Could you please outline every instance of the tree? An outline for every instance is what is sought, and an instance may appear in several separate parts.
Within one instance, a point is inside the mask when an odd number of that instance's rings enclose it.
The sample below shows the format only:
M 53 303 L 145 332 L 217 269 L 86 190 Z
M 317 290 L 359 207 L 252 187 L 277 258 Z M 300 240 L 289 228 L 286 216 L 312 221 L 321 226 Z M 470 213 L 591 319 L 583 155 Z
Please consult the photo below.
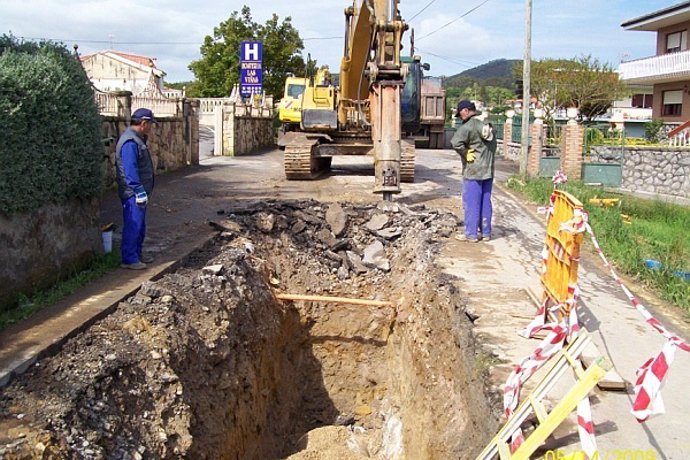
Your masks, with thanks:
M 240 71 L 240 42 L 245 41 L 263 41 L 263 61 L 262 70 L 264 91 L 275 96 L 281 96 L 285 79 L 289 74 L 304 75 L 305 64 L 301 54 L 304 47 L 303 41 L 294 27 L 289 16 L 281 22 L 275 13 L 263 26 L 253 22 L 250 8 L 245 5 L 240 12 L 234 11 L 228 19 L 215 27 L 212 36 L 206 36 L 200 49 L 202 57 L 188 66 L 197 79 L 191 95 L 203 97 L 220 97 L 230 95 L 235 84 L 239 83 Z
M 531 94 L 537 99 L 544 110 L 547 120 L 551 120 L 555 111 L 560 108 L 577 107 L 580 112 L 580 118 L 589 121 L 606 113 L 615 101 L 627 95 L 628 91 L 627 87 L 619 78 L 617 73 L 607 64 L 601 63 L 589 55 L 571 60 L 561 60 L 547 59 L 533 62 L 531 68 Z

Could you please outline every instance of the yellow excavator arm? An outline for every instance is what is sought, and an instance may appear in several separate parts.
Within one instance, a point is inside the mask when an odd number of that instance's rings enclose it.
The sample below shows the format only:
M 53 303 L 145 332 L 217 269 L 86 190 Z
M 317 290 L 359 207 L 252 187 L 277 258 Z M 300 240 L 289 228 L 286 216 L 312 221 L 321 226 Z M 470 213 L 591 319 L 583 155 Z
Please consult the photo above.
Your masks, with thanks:
M 345 9 L 346 23 L 344 56 L 341 61 L 340 78 L 340 96 L 338 100 L 338 125 L 347 127 L 354 126 L 356 130 L 370 127 L 374 153 L 375 171 L 375 183 L 374 192 L 383 194 L 384 199 L 390 199 L 390 194 L 400 192 L 401 130 L 401 106 L 400 101 L 401 89 L 404 84 L 407 67 L 401 63 L 402 34 L 408 27 L 399 15 L 398 0 L 355 0 L 353 6 Z
M 341 61 L 338 88 L 317 83 L 308 84 L 302 97 L 300 131 L 281 141 L 285 148 L 285 170 L 287 179 L 310 179 L 329 166 L 333 155 L 373 153 L 375 172 L 374 193 L 382 193 L 384 200 L 390 200 L 393 193 L 399 193 L 401 180 L 412 182 L 414 175 L 414 144 L 410 145 L 402 141 L 401 95 L 409 67 L 401 61 L 402 35 L 408 27 L 400 16 L 398 0 L 354 0 L 351 6 L 345 9 L 345 34 L 344 53 Z

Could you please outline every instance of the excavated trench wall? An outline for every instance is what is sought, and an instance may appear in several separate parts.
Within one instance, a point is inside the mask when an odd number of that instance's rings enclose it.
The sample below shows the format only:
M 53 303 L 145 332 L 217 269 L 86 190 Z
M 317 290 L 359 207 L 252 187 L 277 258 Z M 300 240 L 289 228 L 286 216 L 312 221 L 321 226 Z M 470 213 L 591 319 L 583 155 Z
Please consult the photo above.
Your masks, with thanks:
M 462 301 L 451 280 L 441 278 L 433 265 L 436 244 L 457 225 L 452 216 L 423 209 L 385 213 L 372 206 L 351 208 L 310 202 L 256 204 L 236 212 L 218 226 L 223 230 L 214 242 L 185 260 L 182 267 L 152 282 L 145 283 L 137 294 L 120 305 L 116 312 L 68 343 L 60 354 L 46 361 L 7 388 L 2 397 L 0 427 L 8 433 L 3 454 L 12 459 L 31 452 L 35 458 L 151 458 L 238 459 L 295 458 L 356 458 L 425 459 L 472 458 L 490 438 L 497 426 L 482 385 L 485 370 L 476 364 L 477 351 Z M 326 302 L 280 301 L 274 295 L 280 292 L 390 300 L 394 307 L 347 305 Z M 379 252 L 371 258 L 372 245 Z

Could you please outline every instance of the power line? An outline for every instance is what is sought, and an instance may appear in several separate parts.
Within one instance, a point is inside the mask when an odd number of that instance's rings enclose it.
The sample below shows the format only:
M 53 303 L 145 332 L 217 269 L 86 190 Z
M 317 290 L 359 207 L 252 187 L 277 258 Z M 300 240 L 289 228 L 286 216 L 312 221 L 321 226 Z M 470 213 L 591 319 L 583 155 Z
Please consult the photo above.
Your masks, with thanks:
M 418 12 L 415 14 L 410 18 L 406 21 L 410 22 L 425 10 L 432 4 L 437 0 L 432 0 Z
M 103 40 L 94 40 L 57 38 L 39 37 L 33 37 L 19 36 L 20 39 L 38 41 L 38 40 L 56 42 L 69 42 L 86 43 L 103 44 L 126 45 L 200 45 L 204 42 L 142 42 Z M 329 37 L 311 37 L 303 38 L 302 41 L 319 40 L 343 39 L 343 36 L 333 36 Z
M 427 51 L 420 48 L 416 48 L 421 52 L 426 55 L 431 55 L 446 61 L 460 66 L 467 67 L 480 65 L 481 63 L 477 62 L 462 60 L 456 60 L 452 58 L 445 56 L 439 55 L 432 52 Z
M 460 19 L 463 18 L 479 8 L 488 2 L 490 0 L 484 0 L 483 2 L 469 10 L 457 18 L 451 21 L 431 32 L 421 37 L 417 38 L 417 40 L 419 40 L 427 37 L 439 31 Z
M 310 37 L 301 39 L 304 41 L 313 40 L 325 40 L 338 39 L 342 39 L 345 37 L 341 36 L 333 36 L 331 37 Z
M 25 40 L 38 40 L 56 42 L 66 42 L 89 43 L 107 44 L 126 45 L 199 45 L 202 43 L 196 42 L 135 42 L 123 41 L 101 40 L 68 39 L 39 37 L 31 37 L 19 36 L 18 38 Z

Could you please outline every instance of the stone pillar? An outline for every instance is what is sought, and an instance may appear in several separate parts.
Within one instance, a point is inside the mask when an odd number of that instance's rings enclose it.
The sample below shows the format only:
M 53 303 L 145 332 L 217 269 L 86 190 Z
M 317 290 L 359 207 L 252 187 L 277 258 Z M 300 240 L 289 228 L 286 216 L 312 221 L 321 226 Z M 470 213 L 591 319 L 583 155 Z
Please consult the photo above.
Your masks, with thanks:
M 511 117 L 507 117 L 505 122 L 504 129 L 503 138 L 502 153 L 504 158 L 509 158 L 509 144 L 512 140 L 513 123 L 513 119 L 511 115 Z
M 236 116 L 236 105 L 233 103 L 223 102 L 223 130 L 222 134 L 223 142 L 223 155 L 230 156 L 235 156 L 236 148 L 235 130 Z
M 132 92 L 128 91 L 118 91 L 110 93 L 115 96 L 117 100 L 117 114 L 118 118 L 124 118 L 129 126 L 131 120 L 132 106 L 131 100 L 132 96 Z
M 527 174 L 532 177 L 539 177 L 540 161 L 542 154 L 543 146 L 544 128 L 543 121 L 540 115 L 539 109 L 535 109 L 535 116 L 536 118 L 533 124 L 529 127 L 530 133 L 531 145 L 529 146 L 528 155 Z
M 563 128 L 561 135 L 561 170 L 566 173 L 569 179 L 573 179 L 578 180 L 582 179 L 582 149 L 584 142 L 584 138 L 585 128 L 574 120 L 577 116 L 577 109 L 571 108 L 568 111 L 568 122 Z
M 190 165 L 199 165 L 199 115 L 200 101 L 197 99 L 187 101 L 188 106 L 185 124 L 189 127 L 190 136 L 189 153 Z
M 570 180 L 580 180 L 582 177 L 583 145 L 584 127 L 576 122 L 577 109 L 568 109 L 568 116 L 569 120 L 563 128 L 561 136 L 561 162 L 560 166 Z

